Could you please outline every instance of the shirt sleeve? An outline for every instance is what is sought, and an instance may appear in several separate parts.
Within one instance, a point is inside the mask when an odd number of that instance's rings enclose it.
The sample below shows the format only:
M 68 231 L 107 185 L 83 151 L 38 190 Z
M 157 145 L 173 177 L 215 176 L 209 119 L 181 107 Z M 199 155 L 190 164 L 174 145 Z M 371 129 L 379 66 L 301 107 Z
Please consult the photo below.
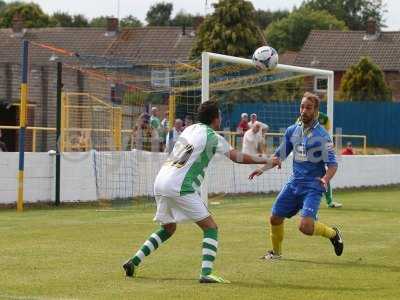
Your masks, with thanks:
M 293 131 L 290 126 L 286 131 L 282 142 L 276 150 L 274 154 L 274 155 L 282 160 L 282 161 L 286 159 L 289 155 L 293 149 L 293 145 L 291 141 L 290 141 Z
M 217 136 L 217 142 L 218 140 L 216 152 L 223 155 L 228 156 L 230 151 L 233 149 L 231 145 L 227 142 L 225 138 L 218 134 L 216 134 Z
M 338 164 L 336 158 L 335 148 L 333 143 L 330 137 L 329 136 L 325 138 L 324 150 L 326 151 L 326 155 L 324 156 L 326 165 L 329 166 L 337 166 Z

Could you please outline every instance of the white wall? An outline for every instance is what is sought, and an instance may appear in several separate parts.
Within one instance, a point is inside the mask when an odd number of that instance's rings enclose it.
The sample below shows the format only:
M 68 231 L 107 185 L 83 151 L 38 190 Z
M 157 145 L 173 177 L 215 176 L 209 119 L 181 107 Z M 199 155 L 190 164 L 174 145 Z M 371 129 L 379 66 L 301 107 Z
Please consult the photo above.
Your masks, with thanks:
M 102 198 L 120 198 L 152 194 L 154 178 L 166 157 L 165 153 L 153 153 L 138 151 L 114 153 L 108 152 L 66 153 L 62 156 L 61 191 L 61 200 L 65 202 L 78 201 L 92 201 Z M 208 170 L 208 188 L 210 193 L 247 193 L 279 191 L 291 172 L 291 164 L 289 160 L 283 164 L 282 170 L 270 170 L 252 182 L 247 179 L 248 175 L 254 168 L 253 166 L 235 164 L 220 155 L 214 159 Z M 387 185 L 392 184 L 400 184 L 400 155 L 382 155 L 378 156 L 339 156 L 339 170 L 333 181 L 333 186 L 337 188 Z M 54 178 L 55 156 L 47 153 L 25 153 L 25 177 L 24 196 L 26 202 L 54 201 Z M 17 196 L 18 153 L 0 152 L 0 204 L 15 203 Z

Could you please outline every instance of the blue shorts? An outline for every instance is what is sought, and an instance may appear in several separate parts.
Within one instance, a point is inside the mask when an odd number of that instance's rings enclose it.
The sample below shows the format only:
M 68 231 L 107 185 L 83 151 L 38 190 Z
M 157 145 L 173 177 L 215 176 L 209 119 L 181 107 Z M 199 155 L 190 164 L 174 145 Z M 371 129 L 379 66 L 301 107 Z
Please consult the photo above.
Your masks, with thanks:
M 277 197 L 273 205 L 272 210 L 272 215 L 286 218 L 290 218 L 295 215 L 301 210 L 301 217 L 312 217 L 315 221 L 317 218 L 317 216 L 323 191 L 318 188 L 310 187 L 310 184 L 304 183 L 300 183 L 288 182 L 284 187 Z

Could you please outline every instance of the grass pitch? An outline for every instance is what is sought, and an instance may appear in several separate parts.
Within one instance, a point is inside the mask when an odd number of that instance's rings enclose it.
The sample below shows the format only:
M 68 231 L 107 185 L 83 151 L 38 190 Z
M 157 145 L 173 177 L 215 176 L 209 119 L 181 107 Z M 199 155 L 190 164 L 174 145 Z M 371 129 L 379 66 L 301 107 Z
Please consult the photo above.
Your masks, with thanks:
M 139 206 L 126 211 L 100 213 L 94 208 L 31 209 L 20 215 L 10 210 L 0 210 L 0 299 L 216 299 L 400 299 L 400 188 L 336 193 L 336 199 L 345 205 L 340 209 L 327 209 L 323 203 L 320 212 L 320 220 L 328 224 L 338 224 L 343 230 L 345 245 L 343 257 L 336 257 L 329 241 L 320 237 L 303 236 L 296 228 L 297 218 L 287 221 L 285 227 L 284 260 L 276 262 L 265 262 L 258 259 L 269 247 L 266 222 L 273 199 L 269 197 L 222 199 L 221 204 L 210 207 L 220 227 L 220 246 L 215 266 L 216 273 L 233 282 L 229 285 L 201 285 L 197 282 L 201 261 L 201 232 L 196 226 L 189 224 L 179 226 L 176 235 L 145 260 L 135 279 L 125 278 L 121 266 L 122 262 L 133 254 L 141 244 L 157 227 L 151 220 L 155 208 Z

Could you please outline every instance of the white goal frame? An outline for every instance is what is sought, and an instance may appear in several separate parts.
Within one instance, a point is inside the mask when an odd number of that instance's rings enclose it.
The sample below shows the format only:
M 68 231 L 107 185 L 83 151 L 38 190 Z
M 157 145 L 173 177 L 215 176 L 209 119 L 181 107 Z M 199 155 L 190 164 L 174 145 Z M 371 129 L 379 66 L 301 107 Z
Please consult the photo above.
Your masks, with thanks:
M 291 65 L 278 64 L 277 68 L 281 70 L 302 73 L 306 75 L 313 75 L 327 78 L 327 114 L 331 124 L 329 131 L 330 136 L 333 136 L 334 108 L 334 72 L 330 70 L 293 66 Z M 219 61 L 252 66 L 256 67 L 255 63 L 250 59 L 242 58 L 231 56 L 208 52 L 202 52 L 202 75 L 201 98 L 202 103 L 209 100 L 209 81 L 210 59 L 213 59 Z M 205 203 L 208 203 L 207 183 L 205 179 L 202 186 L 202 198 Z

